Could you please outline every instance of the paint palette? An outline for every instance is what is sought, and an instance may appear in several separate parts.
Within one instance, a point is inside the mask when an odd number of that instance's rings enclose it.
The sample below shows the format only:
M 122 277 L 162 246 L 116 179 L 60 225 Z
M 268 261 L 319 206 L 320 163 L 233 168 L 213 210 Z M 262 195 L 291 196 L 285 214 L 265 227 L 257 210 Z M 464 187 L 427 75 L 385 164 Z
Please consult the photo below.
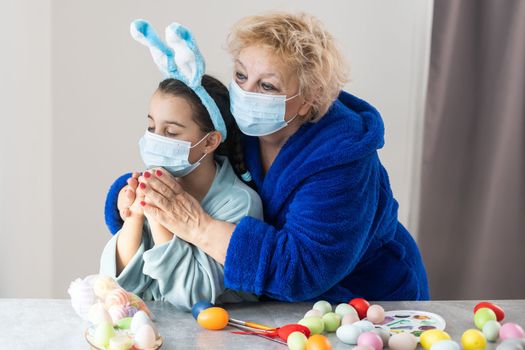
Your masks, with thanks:
M 374 326 L 387 330 L 392 334 L 408 332 L 419 338 L 422 332 L 432 329 L 444 330 L 446 326 L 445 320 L 440 316 L 436 314 L 424 311 L 408 310 L 394 310 L 385 312 L 385 320 L 381 323 Z

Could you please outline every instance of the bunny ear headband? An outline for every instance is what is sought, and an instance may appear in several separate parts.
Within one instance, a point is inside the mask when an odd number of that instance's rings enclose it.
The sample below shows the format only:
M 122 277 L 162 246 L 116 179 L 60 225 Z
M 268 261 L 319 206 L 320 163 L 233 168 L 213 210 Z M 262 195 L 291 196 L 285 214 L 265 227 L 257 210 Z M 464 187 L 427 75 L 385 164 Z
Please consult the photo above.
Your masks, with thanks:
M 142 44 L 148 47 L 155 63 L 166 78 L 173 78 L 182 81 L 196 93 L 208 111 L 215 129 L 221 133 L 222 137 L 222 142 L 226 141 L 227 133 L 225 123 L 219 110 L 215 102 L 201 84 L 202 77 L 205 70 L 205 62 L 198 48 L 194 37 L 188 29 L 177 23 L 173 23 L 165 29 L 166 44 L 160 39 L 153 28 L 147 21 L 139 19 L 132 22 L 130 27 L 130 31 L 133 38 Z

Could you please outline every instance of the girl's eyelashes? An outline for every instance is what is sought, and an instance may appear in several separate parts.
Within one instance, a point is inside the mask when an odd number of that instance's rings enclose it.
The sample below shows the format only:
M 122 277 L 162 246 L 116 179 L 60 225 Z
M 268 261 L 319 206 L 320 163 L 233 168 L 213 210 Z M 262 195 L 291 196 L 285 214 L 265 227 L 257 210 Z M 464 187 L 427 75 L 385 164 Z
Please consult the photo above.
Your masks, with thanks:
M 146 129 L 150 132 L 154 133 L 155 131 L 155 127 L 149 127 Z

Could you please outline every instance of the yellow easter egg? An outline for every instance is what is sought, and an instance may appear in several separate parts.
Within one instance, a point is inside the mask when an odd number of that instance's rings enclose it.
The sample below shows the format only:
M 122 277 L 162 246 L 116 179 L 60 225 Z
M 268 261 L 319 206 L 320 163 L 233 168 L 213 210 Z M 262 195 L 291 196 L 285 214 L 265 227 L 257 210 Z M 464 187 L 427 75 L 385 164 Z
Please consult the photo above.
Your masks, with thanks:
M 220 330 L 226 327 L 228 323 L 229 316 L 228 312 L 224 309 L 219 307 L 211 307 L 200 312 L 197 318 L 197 321 L 203 328 L 211 330 Z
M 435 343 L 442 340 L 450 340 L 451 338 L 449 334 L 441 330 L 433 329 L 432 330 L 428 330 L 423 332 L 420 336 L 420 342 L 422 346 L 425 350 L 430 350 L 431 346 Z
M 464 349 L 465 350 L 484 350 L 487 344 L 486 339 L 482 332 L 476 329 L 469 329 L 463 333 L 461 339 L 461 343 Z

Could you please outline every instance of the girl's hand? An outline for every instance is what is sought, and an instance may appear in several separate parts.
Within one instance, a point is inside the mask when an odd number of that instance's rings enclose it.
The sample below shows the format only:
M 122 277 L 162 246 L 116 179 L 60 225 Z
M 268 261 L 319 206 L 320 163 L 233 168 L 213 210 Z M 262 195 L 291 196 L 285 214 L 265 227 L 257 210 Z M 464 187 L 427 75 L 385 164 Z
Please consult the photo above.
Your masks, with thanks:
M 117 208 L 123 221 L 128 217 L 132 215 L 130 208 L 135 201 L 136 197 L 136 192 L 138 184 L 138 180 L 140 173 L 136 172 L 133 172 L 132 177 L 127 180 L 128 185 L 123 188 L 119 193 L 117 201 Z
M 213 220 L 202 208 L 199 202 L 194 198 L 183 190 L 181 186 L 171 174 L 162 168 L 157 168 L 150 171 L 139 178 L 139 188 L 145 193 L 144 213 L 147 218 L 157 222 L 176 235 L 180 238 L 188 242 L 198 246 L 200 238 L 205 235 L 209 225 Z

